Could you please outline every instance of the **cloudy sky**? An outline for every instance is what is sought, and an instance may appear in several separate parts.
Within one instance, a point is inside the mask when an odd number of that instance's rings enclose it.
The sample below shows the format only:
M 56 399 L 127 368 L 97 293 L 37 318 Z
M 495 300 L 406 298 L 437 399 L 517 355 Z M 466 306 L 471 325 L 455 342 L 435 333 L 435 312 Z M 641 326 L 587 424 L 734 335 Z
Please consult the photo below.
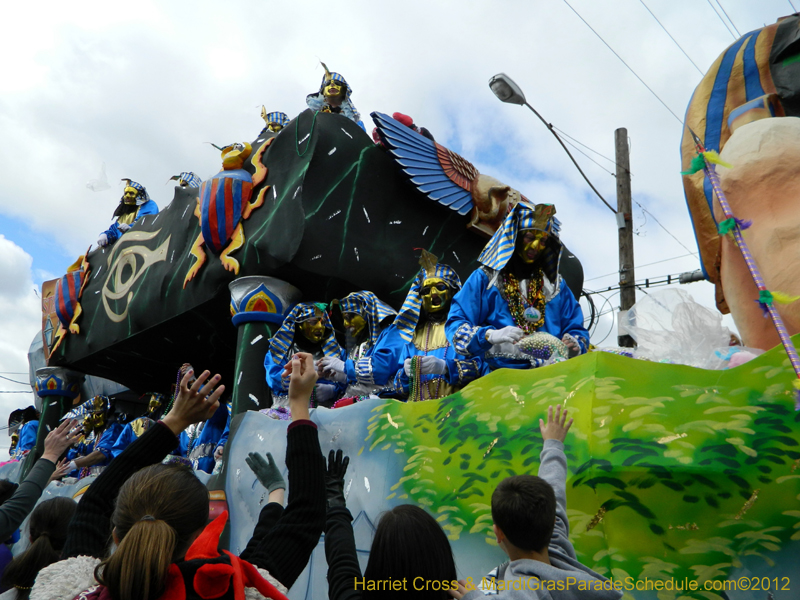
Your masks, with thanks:
M 549 132 L 527 108 L 499 103 L 486 85 L 492 75 L 503 71 L 515 79 L 531 103 L 549 122 L 601 155 L 614 158 L 614 129 L 626 126 L 630 140 L 633 196 L 650 214 L 634 207 L 636 280 L 697 269 L 699 262 L 678 172 L 681 125 L 562 0 L 410 1 L 392 4 L 372 1 L 304 2 L 242 0 L 225 4 L 200 1 L 140 2 L 127 6 L 99 1 L 12 3 L 4 8 L 5 29 L 0 46 L 0 376 L 25 382 L 27 348 L 41 326 L 37 285 L 62 273 L 107 227 L 121 192 L 120 177 L 130 177 L 146 185 L 153 199 L 162 207 L 173 197 L 169 177 L 187 169 L 205 178 L 219 171 L 219 154 L 204 142 L 252 141 L 262 127 L 261 106 L 295 115 L 305 108 L 305 95 L 317 90 L 322 74 L 319 59 L 345 75 L 354 91 L 352 98 L 371 131 L 370 111 L 406 113 L 433 132 L 437 140 L 538 202 L 554 202 L 564 226 L 562 238 L 583 262 L 589 290 L 615 285 L 618 260 L 615 216 L 593 195 Z M 794 12 L 789 0 L 568 0 L 570 4 L 678 116 L 682 116 L 700 76 L 734 38 L 720 17 L 723 8 L 741 34 Z M 613 163 L 578 146 L 603 166 L 572 150 L 594 184 L 612 205 L 616 205 Z M 9 410 L 32 401 L 31 394 L 0 394 L 0 415 L 4 424 Z M 683 287 L 702 303 L 713 307 L 713 285 L 698 283 Z M 610 315 L 602 320 L 592 339 L 613 344 Z M 695 68 L 648 11 L 648 7 L 689 55 Z M 108 180 L 108 190 L 92 192 L 87 181 Z M 30 389 L 2 378 L 0 391 Z

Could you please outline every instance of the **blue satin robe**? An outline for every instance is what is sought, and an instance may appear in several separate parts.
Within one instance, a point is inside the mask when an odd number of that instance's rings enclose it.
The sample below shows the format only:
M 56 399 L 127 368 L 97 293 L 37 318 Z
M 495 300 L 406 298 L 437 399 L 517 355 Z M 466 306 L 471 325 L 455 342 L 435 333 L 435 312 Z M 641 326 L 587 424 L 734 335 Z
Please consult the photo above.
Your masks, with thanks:
M 512 316 L 507 302 L 495 284 L 487 289 L 490 279 L 485 270 L 480 267 L 471 274 L 459 292 L 454 296 L 446 326 L 447 336 L 457 350 L 468 356 L 483 356 L 492 345 L 485 338 L 486 331 L 490 329 L 500 329 L 507 326 L 517 326 Z M 561 340 L 565 334 L 570 334 L 577 339 L 583 353 L 587 351 L 590 336 L 583 324 L 584 317 L 580 306 L 565 283 L 561 282 L 558 292 L 546 303 L 544 324 L 539 330 L 550 334 Z M 496 357 L 485 357 L 492 371 L 499 368 L 530 368 L 530 361 Z

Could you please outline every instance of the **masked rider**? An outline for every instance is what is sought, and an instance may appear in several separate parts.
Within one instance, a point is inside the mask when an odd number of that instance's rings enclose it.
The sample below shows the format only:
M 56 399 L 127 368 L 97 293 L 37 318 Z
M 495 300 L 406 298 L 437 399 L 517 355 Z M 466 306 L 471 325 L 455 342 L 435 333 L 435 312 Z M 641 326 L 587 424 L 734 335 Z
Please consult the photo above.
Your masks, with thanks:
M 329 357 L 317 362 L 318 371 L 322 376 L 347 385 L 344 396 L 349 398 L 367 396 L 378 391 L 387 385 L 391 377 L 395 374 L 397 360 L 404 342 L 390 325 L 396 314 L 395 310 L 377 298 L 371 291 L 359 291 L 350 294 L 338 302 L 345 328 L 345 345 L 347 352 L 346 359 Z
M 579 304 L 558 273 L 561 248 L 559 237 L 560 223 L 555 217 L 555 207 L 547 204 L 533 205 L 524 201 L 514 205 L 477 260 L 483 265 L 472 273 L 459 293 L 455 295 L 446 326 L 448 337 L 453 341 L 456 351 L 470 357 L 484 357 L 491 368 L 529 368 L 543 363 L 521 351 L 517 344 L 524 337 L 541 331 L 554 336 L 559 345 L 564 342 L 569 358 L 587 352 L 590 337 L 583 324 L 583 315 Z
M 109 229 L 100 234 L 96 245 L 103 247 L 115 243 L 121 235 L 130 229 L 137 219 L 145 215 L 158 214 L 158 208 L 155 202 L 151 200 L 145 188 L 140 184 L 129 179 L 122 179 L 126 184 L 122 198 L 113 215 L 116 220 Z
M 270 341 L 270 349 L 265 358 L 265 367 L 267 375 L 267 382 L 273 394 L 273 406 L 266 411 L 270 416 L 284 420 L 289 418 L 288 405 L 289 378 L 284 372 L 284 368 L 296 352 L 306 352 L 312 354 L 317 361 L 326 358 L 336 358 L 340 360 L 344 357 L 344 351 L 337 342 L 324 304 L 307 302 L 299 304 L 293 308 L 275 335 Z M 331 407 L 344 389 L 344 385 L 322 378 L 317 381 L 312 398 L 312 406 Z
M 437 257 L 423 249 L 420 261 L 422 268 L 412 284 L 405 301 L 393 325 L 406 343 L 398 359 L 399 368 L 393 381 L 398 397 L 412 401 L 438 399 L 454 393 L 471 381 L 489 371 L 480 357 L 469 358 L 456 354 L 445 333 L 445 325 L 451 305 L 452 296 L 461 289 L 461 281 L 457 274 L 450 266 L 437 263 Z
M 327 68 L 318 93 L 308 95 L 306 100 L 308 107 L 315 111 L 340 114 L 352 120 L 365 131 L 365 127 L 358 112 L 350 99 L 352 91 L 343 76 L 335 72 L 329 72 Z
M 124 428 L 111 449 L 111 454 L 115 459 L 131 443 L 149 429 L 149 427 L 161 418 L 165 405 L 165 396 L 155 393 L 149 393 L 142 397 L 149 397 L 148 404 L 148 410 L 146 414 L 131 421 Z

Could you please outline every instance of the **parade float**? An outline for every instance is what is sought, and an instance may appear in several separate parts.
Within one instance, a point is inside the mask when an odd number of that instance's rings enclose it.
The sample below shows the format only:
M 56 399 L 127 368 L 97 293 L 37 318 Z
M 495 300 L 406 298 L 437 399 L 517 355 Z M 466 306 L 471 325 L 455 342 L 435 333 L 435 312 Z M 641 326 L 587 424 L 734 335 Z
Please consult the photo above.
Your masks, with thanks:
M 549 404 L 566 405 L 576 420 L 567 444 L 569 530 L 581 563 L 615 580 L 698 582 L 698 590 L 625 591 L 630 598 L 763 598 L 788 593 L 800 568 L 800 413 L 796 409 L 797 355 L 790 337 L 800 330 L 792 298 L 798 283 L 786 277 L 798 263 L 791 250 L 796 182 L 797 135 L 800 21 L 796 15 L 742 37 L 713 64 L 690 103 L 682 149 L 686 194 L 707 277 L 717 284 L 720 309 L 730 306 L 746 345 L 768 351 L 739 367 L 715 371 L 594 351 L 529 370 L 499 369 L 444 398 L 416 403 L 371 397 L 342 408 L 313 410 L 323 450 L 341 448 L 351 457 L 345 488 L 363 568 L 380 512 L 402 503 L 417 503 L 437 518 L 452 541 L 460 576 L 478 578 L 504 559 L 492 536 L 489 500 L 496 483 L 506 475 L 536 472 L 542 443 L 537 422 Z M 42 402 L 41 434 L 82 401 L 81 384 L 85 376 L 109 379 L 139 394 L 152 390 L 168 394 L 177 369 L 184 361 L 220 372 L 231 391 L 231 433 L 219 470 L 207 480 L 214 511 L 230 510 L 228 545 L 236 553 L 246 544 L 266 494 L 244 461 L 249 451 L 269 452 L 283 465 L 287 422 L 266 416 L 274 396 L 264 378 L 264 357 L 283 320 L 300 301 L 325 303 L 367 289 L 398 311 L 417 275 L 420 248 L 445 260 L 464 281 L 475 268 L 484 245 L 513 207 L 529 200 L 414 128 L 382 113 L 373 113 L 379 144 L 366 135 L 357 119 L 320 106 L 263 131 L 254 141 L 224 147 L 220 174 L 200 187 L 179 184 L 168 207 L 137 219 L 115 242 L 87 253 L 44 295 L 44 352 L 48 366 L 36 371 L 36 390 Z M 289 593 L 292 598 L 322 597 L 327 566 L 321 541 L 305 572 Z M 564 249 L 559 272 L 577 298 L 583 285 L 580 262 Z M 79 495 L 93 477 L 49 487 L 44 495 Z M 766 218 L 755 200 L 767 177 L 775 184 Z M 742 578 L 760 582 L 745 591 L 731 586 Z M 580 224 L 566 224 L 561 235 L 567 243 Z M 23 474 L 37 455 L 34 449 L 21 464 Z M 790 241 L 775 249 L 775 235 Z

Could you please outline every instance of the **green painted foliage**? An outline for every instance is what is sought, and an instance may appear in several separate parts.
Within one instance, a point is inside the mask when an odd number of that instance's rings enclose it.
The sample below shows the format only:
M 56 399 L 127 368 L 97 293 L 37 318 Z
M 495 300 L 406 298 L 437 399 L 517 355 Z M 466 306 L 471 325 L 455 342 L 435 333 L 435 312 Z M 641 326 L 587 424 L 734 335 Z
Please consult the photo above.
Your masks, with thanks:
M 387 497 L 417 502 L 436 516 L 452 540 L 468 535 L 481 536 L 492 545 L 491 494 L 502 477 L 537 472 L 542 444 L 538 423 L 549 405 L 561 403 L 576 420 L 565 446 L 569 470 L 567 487 L 571 537 L 581 562 L 606 576 L 725 580 L 746 559 L 758 558 L 766 568 L 775 564 L 782 554 L 797 550 L 800 537 L 800 414 L 793 409 L 792 371 L 785 353 L 776 349 L 732 371 L 712 371 L 640 361 L 606 353 L 594 353 L 535 371 L 497 371 L 442 401 L 411 404 L 389 403 L 376 407 L 370 422 L 365 449 L 398 453 L 405 459 L 404 473 Z

